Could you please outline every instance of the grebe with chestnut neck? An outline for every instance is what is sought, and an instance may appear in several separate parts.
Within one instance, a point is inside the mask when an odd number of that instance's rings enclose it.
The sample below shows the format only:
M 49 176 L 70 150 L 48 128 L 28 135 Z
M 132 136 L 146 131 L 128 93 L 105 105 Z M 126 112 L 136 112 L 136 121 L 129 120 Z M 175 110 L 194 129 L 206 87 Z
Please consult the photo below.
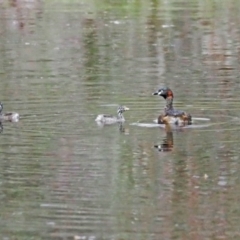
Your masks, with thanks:
M 174 96 L 172 91 L 170 88 L 166 87 L 163 87 L 165 88 L 161 88 L 157 91 L 152 94 L 153 95 L 157 95 L 163 97 L 166 101 L 166 105 L 163 114 L 159 115 L 157 122 L 159 124 L 173 124 L 182 126 L 189 125 L 192 123 L 192 119 L 191 115 L 183 111 L 174 109 L 173 106 L 173 100 Z

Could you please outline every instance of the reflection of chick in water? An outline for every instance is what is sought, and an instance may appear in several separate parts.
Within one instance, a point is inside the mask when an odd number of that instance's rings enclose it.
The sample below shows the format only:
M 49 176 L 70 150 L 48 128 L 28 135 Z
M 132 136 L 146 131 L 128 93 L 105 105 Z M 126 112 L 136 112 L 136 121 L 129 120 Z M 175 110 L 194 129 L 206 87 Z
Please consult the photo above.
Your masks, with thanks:
M 121 123 L 119 123 L 119 131 L 124 133 L 125 132 L 125 128 L 123 124 Z
M 159 145 L 155 145 L 153 146 L 159 150 L 157 151 L 159 151 L 163 152 L 172 151 L 173 147 L 173 135 L 171 127 L 169 124 L 167 124 L 165 125 L 166 135 L 163 140 L 163 143 Z
M 3 130 L 3 126 L 1 121 L 0 123 L 0 132 L 1 134 Z

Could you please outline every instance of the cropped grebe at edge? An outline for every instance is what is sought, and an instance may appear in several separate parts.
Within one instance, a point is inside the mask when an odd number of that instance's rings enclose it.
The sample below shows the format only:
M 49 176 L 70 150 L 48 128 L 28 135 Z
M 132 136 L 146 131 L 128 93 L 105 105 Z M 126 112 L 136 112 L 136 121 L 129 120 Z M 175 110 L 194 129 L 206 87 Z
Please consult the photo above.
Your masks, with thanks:
M 14 112 L 2 113 L 3 107 L 3 105 L 0 101 L 0 121 L 8 121 L 15 122 L 19 121 L 19 117 L 20 117 L 18 113 L 16 112 Z
M 151 95 L 158 95 L 163 97 L 166 101 L 166 106 L 163 114 L 159 115 L 158 120 L 157 119 L 158 124 L 174 124 L 183 126 L 188 125 L 189 125 L 192 123 L 192 119 L 191 115 L 186 113 L 186 112 L 174 109 L 173 106 L 173 93 L 171 89 L 166 87 L 165 88 L 161 88 L 156 92 L 155 92 Z
M 100 122 L 104 124 L 108 124 L 121 123 L 125 122 L 125 119 L 123 115 L 123 112 L 129 110 L 129 108 L 125 106 L 119 106 L 117 112 L 117 117 L 111 115 L 101 114 L 97 116 L 95 120 L 96 122 Z

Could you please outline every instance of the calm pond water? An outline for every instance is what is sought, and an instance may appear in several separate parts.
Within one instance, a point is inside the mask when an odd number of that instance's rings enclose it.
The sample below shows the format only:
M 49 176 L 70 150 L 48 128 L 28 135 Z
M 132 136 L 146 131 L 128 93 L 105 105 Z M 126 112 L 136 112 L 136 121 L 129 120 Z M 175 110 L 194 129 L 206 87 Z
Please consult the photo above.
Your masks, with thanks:
M 109 239 L 113 240 L 144 239 L 182 239 L 239 239 L 240 195 L 240 143 L 240 73 L 240 2 L 232 0 L 214 1 L 191 0 L 107 1 L 92 0 L 72 1 L 2 1 L 0 3 L 0 55 L 1 100 L 5 111 L 18 111 L 22 117 L 18 123 L 5 122 L 0 137 L 0 189 L 1 205 L 0 237 L 5 240 L 18 239 Z M 192 127 L 168 131 L 160 127 L 154 127 L 153 123 L 165 105 L 164 99 L 157 96 L 152 96 L 152 92 L 163 86 L 171 87 L 175 96 L 175 106 L 190 113 L 196 118 L 207 118 L 211 121 L 195 121 Z M 100 127 L 94 120 L 99 113 L 116 114 L 118 104 L 129 106 L 130 110 L 124 114 L 126 122 L 120 129 L 118 125 Z

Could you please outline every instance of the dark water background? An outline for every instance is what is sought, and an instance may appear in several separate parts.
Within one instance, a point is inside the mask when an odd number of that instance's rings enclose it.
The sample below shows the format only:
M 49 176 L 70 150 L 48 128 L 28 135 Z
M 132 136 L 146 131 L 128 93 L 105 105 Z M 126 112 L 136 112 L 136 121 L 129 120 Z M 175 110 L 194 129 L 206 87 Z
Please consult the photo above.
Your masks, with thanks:
M 235 0 L 211 1 L 193 0 L 105 1 L 101 0 L 77 1 L 2 1 L 0 3 L 0 99 L 4 106 L 4 111 L 18 111 L 22 117 L 19 123 L 4 123 L 0 139 L 0 238 L 5 240 L 18 239 L 112 239 L 116 240 L 163 239 L 199 240 L 206 239 L 240 239 L 239 221 L 240 215 L 240 157 L 240 102 L 240 2 Z M 164 107 L 164 100 L 150 94 L 161 86 L 170 86 L 175 95 L 175 106 L 190 113 L 195 117 L 209 118 L 210 122 L 196 122 L 195 127 L 167 132 L 162 128 L 150 128 L 131 123 L 151 123 Z M 118 126 L 100 127 L 93 121 L 98 113 L 116 114 L 118 104 L 127 105 L 131 110 L 125 114 L 124 131 L 120 131 Z M 167 152 L 159 152 L 153 145 L 161 145 Z

